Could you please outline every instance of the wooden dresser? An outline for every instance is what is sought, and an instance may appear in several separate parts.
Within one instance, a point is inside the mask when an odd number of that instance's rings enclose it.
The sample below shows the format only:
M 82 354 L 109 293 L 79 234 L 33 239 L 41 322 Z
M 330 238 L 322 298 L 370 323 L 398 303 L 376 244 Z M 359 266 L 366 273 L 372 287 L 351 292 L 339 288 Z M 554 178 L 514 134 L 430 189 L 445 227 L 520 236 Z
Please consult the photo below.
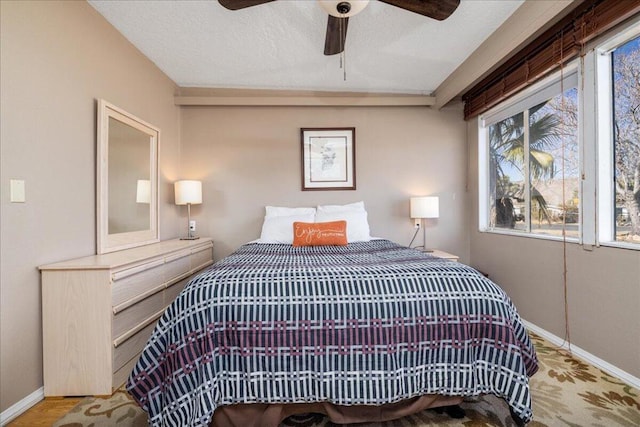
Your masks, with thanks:
M 213 263 L 213 241 L 207 237 L 196 240 L 170 240 L 140 247 L 101 255 L 95 255 L 39 267 L 42 276 L 44 395 L 51 396 L 109 395 L 126 381 L 141 351 L 149 338 L 158 318 L 183 288 L 193 274 Z

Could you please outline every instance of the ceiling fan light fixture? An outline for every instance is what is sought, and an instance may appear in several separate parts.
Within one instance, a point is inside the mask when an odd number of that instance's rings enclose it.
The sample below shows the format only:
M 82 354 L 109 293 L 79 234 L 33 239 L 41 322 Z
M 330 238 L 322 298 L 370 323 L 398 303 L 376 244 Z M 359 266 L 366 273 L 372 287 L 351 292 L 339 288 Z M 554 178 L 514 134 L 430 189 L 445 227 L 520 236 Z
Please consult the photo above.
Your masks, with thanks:
M 320 5 L 329 15 L 340 18 L 347 18 L 355 15 L 361 12 L 366 7 L 370 0 L 351 0 L 347 1 L 343 0 L 318 0 Z

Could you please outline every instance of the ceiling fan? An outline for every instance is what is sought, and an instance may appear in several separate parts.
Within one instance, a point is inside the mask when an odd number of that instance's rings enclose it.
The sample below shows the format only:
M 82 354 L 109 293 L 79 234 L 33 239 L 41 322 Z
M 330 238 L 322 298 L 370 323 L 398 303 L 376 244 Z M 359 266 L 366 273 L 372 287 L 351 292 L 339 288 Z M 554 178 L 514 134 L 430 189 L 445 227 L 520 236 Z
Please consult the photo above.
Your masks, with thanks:
M 343 52 L 345 44 L 348 20 L 352 16 L 363 10 L 370 0 L 351 0 L 347 1 L 337 0 L 318 0 L 319 4 L 329 13 L 326 33 L 324 55 L 333 55 Z M 460 0 L 379 0 L 385 3 L 437 20 L 447 19 L 458 7 Z M 230 10 L 238 10 L 270 2 L 275 0 L 218 0 L 221 5 Z

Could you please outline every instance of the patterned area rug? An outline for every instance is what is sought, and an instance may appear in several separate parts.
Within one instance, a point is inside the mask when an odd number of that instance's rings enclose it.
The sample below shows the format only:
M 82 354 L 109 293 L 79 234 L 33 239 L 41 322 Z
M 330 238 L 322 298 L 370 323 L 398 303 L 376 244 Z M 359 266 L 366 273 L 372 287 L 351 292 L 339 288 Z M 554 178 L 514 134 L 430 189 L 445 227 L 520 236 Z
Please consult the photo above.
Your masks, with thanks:
M 598 369 L 572 357 L 566 352 L 558 349 L 542 338 L 531 333 L 538 354 L 540 369 L 531 379 L 534 419 L 528 426 L 535 427 L 554 427 L 559 426 L 578 427 L 624 426 L 635 427 L 640 426 L 640 390 L 631 387 Z M 514 427 L 506 402 L 492 395 L 465 399 L 461 406 L 466 412 L 466 417 L 452 420 L 448 415 L 429 410 L 397 420 L 383 423 L 358 424 L 357 427 L 426 427 L 430 426 L 469 427 Z M 147 426 L 147 416 L 124 391 L 118 391 L 109 398 L 86 398 L 62 418 L 55 423 L 53 427 Z M 337 426 L 322 415 L 310 414 L 287 418 L 281 427 L 328 427 Z

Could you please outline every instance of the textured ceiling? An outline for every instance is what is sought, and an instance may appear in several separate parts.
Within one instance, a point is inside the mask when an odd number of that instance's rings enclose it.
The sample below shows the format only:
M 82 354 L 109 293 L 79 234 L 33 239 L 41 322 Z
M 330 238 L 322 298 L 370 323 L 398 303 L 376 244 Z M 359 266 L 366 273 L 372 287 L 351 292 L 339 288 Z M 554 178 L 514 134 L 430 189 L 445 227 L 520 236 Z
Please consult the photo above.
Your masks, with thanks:
M 177 84 L 186 87 L 242 88 L 430 94 L 494 31 L 522 4 L 522 0 L 462 0 L 457 10 L 446 21 L 437 21 L 374 0 L 359 14 L 350 18 L 346 44 L 346 82 L 340 66 L 340 55 L 327 56 L 323 54 L 327 15 L 315 0 L 281 0 L 236 11 L 226 10 L 215 0 L 128 0 L 89 0 L 90 4 Z

